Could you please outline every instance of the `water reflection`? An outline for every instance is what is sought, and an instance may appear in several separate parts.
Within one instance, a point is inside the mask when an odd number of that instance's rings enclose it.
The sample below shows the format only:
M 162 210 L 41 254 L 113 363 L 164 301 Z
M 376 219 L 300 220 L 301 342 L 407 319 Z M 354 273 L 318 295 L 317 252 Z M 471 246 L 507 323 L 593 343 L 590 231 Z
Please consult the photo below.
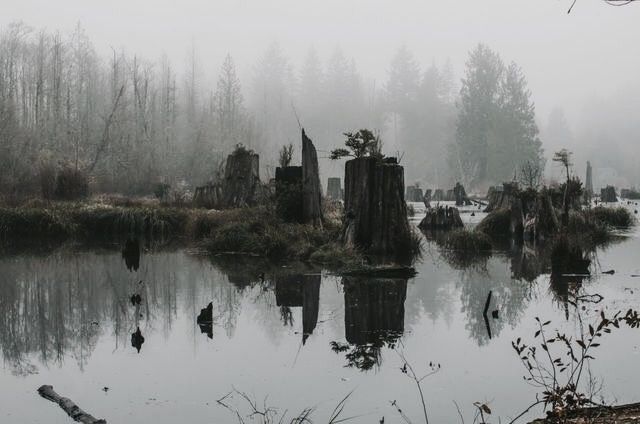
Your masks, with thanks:
M 293 316 L 290 308 L 295 307 L 302 307 L 302 343 L 304 345 L 309 337 L 313 332 L 317 325 L 319 309 L 319 299 L 321 279 L 321 274 L 295 274 L 277 277 L 275 284 L 276 305 L 280 308 L 281 319 L 285 325 L 293 326 Z
M 348 344 L 343 344 L 333 341 L 331 346 L 335 353 L 345 353 L 348 367 L 352 367 L 365 371 L 381 364 L 381 348 L 386 347 L 393 348 L 404 331 L 405 309 L 405 303 L 407 288 L 407 279 L 372 279 L 353 277 L 344 277 L 342 281 L 344 293 L 345 323 L 345 337 Z
M 132 272 L 138 271 L 140 264 L 140 251 L 141 253 L 140 243 L 139 239 L 135 239 L 129 238 L 125 243 L 124 248 L 122 252 L 122 257 L 128 270 Z

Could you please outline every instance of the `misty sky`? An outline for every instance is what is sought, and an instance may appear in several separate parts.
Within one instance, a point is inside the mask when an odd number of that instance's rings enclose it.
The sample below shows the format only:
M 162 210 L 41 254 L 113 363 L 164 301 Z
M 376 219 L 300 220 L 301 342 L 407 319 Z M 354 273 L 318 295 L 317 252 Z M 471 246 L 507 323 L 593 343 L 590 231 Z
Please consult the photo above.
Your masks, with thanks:
M 1 26 L 19 19 L 34 27 L 70 31 L 80 21 L 103 58 L 110 53 L 110 47 L 122 48 L 154 60 L 165 52 L 176 65 L 184 60 L 193 40 L 197 48 L 204 71 L 212 81 L 224 56 L 229 51 L 237 61 L 245 88 L 252 71 L 252 65 L 271 42 L 277 41 L 297 65 L 312 44 L 325 59 L 339 43 L 347 56 L 355 58 L 362 74 L 383 83 L 393 52 L 401 45 L 407 45 L 423 65 L 451 59 L 458 81 L 468 52 L 477 42 L 484 42 L 499 52 L 506 61 L 514 60 L 524 68 L 537 106 L 539 122 L 544 123 L 550 110 L 557 105 L 564 108 L 570 121 L 578 120 L 584 100 L 596 97 L 606 99 L 624 87 L 637 86 L 640 63 L 637 44 L 640 39 L 640 3 L 622 7 L 611 7 L 598 0 L 579 0 L 570 16 L 566 12 L 572 0 L 395 0 L 179 0 L 2 0 Z

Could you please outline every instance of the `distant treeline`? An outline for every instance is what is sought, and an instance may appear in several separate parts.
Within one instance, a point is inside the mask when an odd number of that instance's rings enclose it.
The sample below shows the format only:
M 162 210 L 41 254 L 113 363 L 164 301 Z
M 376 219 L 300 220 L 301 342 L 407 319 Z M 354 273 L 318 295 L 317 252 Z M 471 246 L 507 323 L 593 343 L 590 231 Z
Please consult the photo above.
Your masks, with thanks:
M 378 85 L 363 79 L 354 62 L 337 49 L 325 63 L 313 48 L 297 70 L 275 43 L 257 61 L 252 81 L 242 87 L 231 55 L 226 56 L 214 87 L 207 87 L 195 51 L 191 50 L 179 76 L 166 57 L 153 61 L 116 50 L 106 57 L 100 57 L 80 25 L 70 34 L 34 30 L 18 22 L 0 29 L 0 192 L 5 196 L 21 196 L 40 193 L 42 182 L 57 169 L 72 168 L 88 174 L 94 191 L 149 194 L 158 183 L 200 185 L 218 177 L 221 162 L 239 142 L 261 154 L 263 178 L 273 173 L 279 147 L 299 139 L 298 119 L 316 142 L 321 156 L 343 142 L 342 132 L 363 128 L 379 129 L 389 153 L 400 155 L 407 182 L 421 181 L 433 185 L 447 186 L 458 180 L 470 187 L 510 179 L 522 164 L 543 163 L 534 110 L 523 74 L 516 64 L 505 66 L 498 54 L 481 44 L 471 52 L 459 91 L 455 83 L 450 64 L 422 69 L 407 48 L 400 48 L 389 65 L 387 81 Z

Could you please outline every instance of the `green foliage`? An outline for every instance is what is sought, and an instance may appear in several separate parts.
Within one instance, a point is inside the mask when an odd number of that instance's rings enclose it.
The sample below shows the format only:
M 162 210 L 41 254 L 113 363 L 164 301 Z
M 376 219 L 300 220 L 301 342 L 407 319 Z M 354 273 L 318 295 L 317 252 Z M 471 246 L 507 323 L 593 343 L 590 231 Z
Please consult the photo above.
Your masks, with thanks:
M 483 233 L 491 237 L 502 237 L 510 235 L 510 219 L 511 213 L 509 209 L 498 209 L 491 212 L 476 226 L 476 231 Z
M 382 142 L 379 136 L 367 129 L 362 129 L 356 132 L 347 132 L 343 134 L 347 137 L 345 144 L 348 149 L 340 148 L 332 150 L 330 158 L 334 160 L 349 156 L 357 158 L 368 156 L 375 157 L 382 159 L 383 156 L 381 151 L 382 147 Z
M 586 211 L 585 212 L 586 217 L 592 219 L 601 224 L 616 228 L 627 229 L 634 225 L 635 221 L 634 218 L 627 208 L 621 207 L 611 208 L 599 206 Z
M 538 136 L 539 132 L 535 119 L 535 109 L 522 71 L 515 63 L 505 66 L 499 55 L 481 43 L 470 54 L 460 93 L 460 107 L 456 129 L 456 141 L 452 144 L 449 156 L 449 163 L 465 186 L 482 181 L 506 181 L 514 176 L 515 164 L 530 163 L 537 167 L 543 167 L 541 142 Z
M 550 408 L 549 414 L 554 422 L 562 422 L 574 411 L 594 404 L 594 400 L 582 391 L 581 381 L 589 368 L 589 362 L 595 359 L 593 352 L 600 346 L 605 336 L 615 330 L 619 329 L 622 324 L 634 329 L 640 328 L 640 319 L 637 311 L 630 309 L 625 313 L 618 312 L 607 318 L 602 310 L 595 321 L 587 326 L 580 326 L 582 332 L 576 337 L 572 337 L 558 331 L 549 331 L 550 320 L 544 322 L 536 316 L 537 327 L 532 340 L 528 345 L 520 338 L 512 342 L 512 346 L 526 371 L 525 381 L 542 391 L 535 404 L 541 403 Z

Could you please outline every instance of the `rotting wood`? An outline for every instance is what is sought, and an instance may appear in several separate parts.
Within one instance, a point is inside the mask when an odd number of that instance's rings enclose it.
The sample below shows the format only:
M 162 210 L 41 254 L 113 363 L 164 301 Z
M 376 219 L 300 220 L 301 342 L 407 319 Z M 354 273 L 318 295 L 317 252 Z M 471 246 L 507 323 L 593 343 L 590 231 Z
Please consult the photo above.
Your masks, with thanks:
M 83 410 L 69 398 L 63 397 L 56 393 L 51 385 L 43 385 L 38 389 L 38 393 L 44 398 L 57 404 L 70 416 L 74 421 L 86 424 L 105 424 L 108 422 L 103 419 L 97 419 Z
M 312 141 L 306 134 L 302 128 L 302 192 L 303 200 L 302 209 L 304 222 L 313 224 L 316 227 L 322 227 L 323 218 L 322 213 L 322 194 L 319 175 L 319 168 L 318 164 L 317 153 Z

